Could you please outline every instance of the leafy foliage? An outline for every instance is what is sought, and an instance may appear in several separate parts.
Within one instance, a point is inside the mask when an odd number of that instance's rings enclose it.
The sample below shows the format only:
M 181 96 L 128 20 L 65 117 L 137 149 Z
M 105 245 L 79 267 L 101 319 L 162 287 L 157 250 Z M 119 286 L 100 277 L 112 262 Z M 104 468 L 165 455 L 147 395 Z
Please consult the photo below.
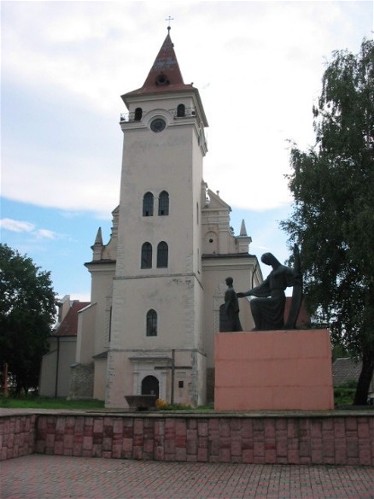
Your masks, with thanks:
M 348 405 L 352 404 L 357 385 L 357 382 L 348 382 L 344 384 L 334 388 L 334 396 L 335 406 L 339 407 L 340 406 Z
M 334 342 L 343 346 L 350 354 L 363 360 L 363 367 L 355 397 L 355 404 L 365 404 L 370 381 L 374 368 L 374 260 L 373 256 L 374 240 L 374 42 L 363 40 L 360 53 L 356 56 L 346 51 L 334 52 L 332 61 L 328 65 L 323 77 L 321 95 L 313 111 L 317 145 L 305 153 L 294 147 L 291 151 L 291 165 L 293 171 L 289 177 L 289 186 L 294 198 L 293 212 L 290 219 L 281 223 L 282 228 L 288 232 L 292 243 L 298 243 L 300 247 L 308 303 L 318 322 L 330 324 Z
M 8 364 L 9 373 L 15 381 L 15 390 L 18 394 L 23 388 L 26 392 L 31 387 L 37 387 L 40 368 L 41 358 L 47 350 L 47 339 L 51 332 L 55 314 L 55 295 L 53 291 L 49 272 L 42 271 L 33 263 L 32 259 L 20 254 L 6 245 L 0 243 L 0 365 Z

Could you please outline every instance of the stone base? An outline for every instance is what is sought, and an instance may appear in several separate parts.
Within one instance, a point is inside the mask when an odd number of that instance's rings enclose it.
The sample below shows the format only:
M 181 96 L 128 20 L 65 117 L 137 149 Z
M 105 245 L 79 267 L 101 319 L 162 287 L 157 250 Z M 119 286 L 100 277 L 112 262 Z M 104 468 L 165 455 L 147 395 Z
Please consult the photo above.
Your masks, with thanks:
M 215 339 L 215 410 L 328 410 L 334 407 L 330 337 L 327 329 L 319 330 L 260 331 L 227 333 L 217 333 Z

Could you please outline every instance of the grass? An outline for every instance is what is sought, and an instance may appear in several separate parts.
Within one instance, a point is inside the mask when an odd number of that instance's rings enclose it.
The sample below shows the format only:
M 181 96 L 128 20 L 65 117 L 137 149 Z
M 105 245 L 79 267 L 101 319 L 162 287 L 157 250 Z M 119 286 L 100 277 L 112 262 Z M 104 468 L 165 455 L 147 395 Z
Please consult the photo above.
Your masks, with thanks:
M 28 408 L 37 409 L 87 410 L 104 409 L 104 402 L 97 400 L 67 400 L 63 398 L 50 398 L 33 396 L 16 398 L 0 396 L 0 407 L 5 408 L 11 408 L 24 409 Z M 334 388 L 335 407 L 352 405 L 356 387 L 356 383 L 348 383 Z M 160 410 L 173 411 L 193 411 L 191 407 L 178 404 L 167 404 Z M 194 409 L 194 412 L 207 413 L 214 411 L 213 405 L 206 405 Z
M 343 406 L 352 405 L 353 403 L 357 382 L 347 382 L 347 383 L 334 388 L 334 399 L 336 407 Z
M 95 409 L 104 408 L 104 402 L 96 400 L 67 400 L 63 398 L 30 397 L 10 398 L 12 397 L 0 397 L 0 407 L 5 408 L 12 408 L 23 409 L 27 408 L 38 409 L 61 409 L 65 410 L 74 409 L 90 410 Z

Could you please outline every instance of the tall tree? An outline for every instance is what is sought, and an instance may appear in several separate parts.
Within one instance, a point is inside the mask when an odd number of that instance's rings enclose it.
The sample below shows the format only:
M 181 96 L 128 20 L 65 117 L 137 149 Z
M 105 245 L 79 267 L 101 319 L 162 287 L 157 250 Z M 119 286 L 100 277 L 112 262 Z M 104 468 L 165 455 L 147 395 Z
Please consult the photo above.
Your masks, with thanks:
M 294 146 L 291 151 L 291 162 L 292 172 L 288 177 L 290 189 L 294 197 L 293 211 L 289 219 L 281 223 L 281 227 L 288 232 L 290 242 L 299 244 L 305 279 L 305 289 L 310 309 L 319 322 L 327 323 L 331 327 L 333 342 L 341 345 L 349 351 L 351 355 L 362 360 L 362 366 L 354 401 L 358 405 L 365 405 L 374 368 L 374 42 L 363 40 L 359 54 L 355 55 L 347 51 L 335 51 L 323 75 L 321 95 L 313 111 L 316 145 L 305 153 Z
M 16 383 L 16 392 L 19 393 L 23 388 L 26 392 L 29 388 L 38 386 L 38 380 L 42 355 L 47 352 L 47 339 L 51 332 L 55 315 L 55 294 L 53 290 L 49 272 L 41 271 L 30 258 L 21 255 L 6 245 L 0 243 L 0 367 L 7 363 L 9 372 Z

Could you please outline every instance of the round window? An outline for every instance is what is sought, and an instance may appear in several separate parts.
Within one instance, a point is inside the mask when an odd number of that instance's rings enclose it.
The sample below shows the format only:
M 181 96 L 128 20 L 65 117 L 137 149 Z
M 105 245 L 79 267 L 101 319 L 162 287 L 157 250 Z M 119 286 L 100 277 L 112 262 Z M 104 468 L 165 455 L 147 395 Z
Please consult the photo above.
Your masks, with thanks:
M 152 131 L 156 133 L 160 132 L 164 130 L 166 126 L 166 123 L 164 119 L 160 118 L 155 118 L 151 123 L 150 127 Z

